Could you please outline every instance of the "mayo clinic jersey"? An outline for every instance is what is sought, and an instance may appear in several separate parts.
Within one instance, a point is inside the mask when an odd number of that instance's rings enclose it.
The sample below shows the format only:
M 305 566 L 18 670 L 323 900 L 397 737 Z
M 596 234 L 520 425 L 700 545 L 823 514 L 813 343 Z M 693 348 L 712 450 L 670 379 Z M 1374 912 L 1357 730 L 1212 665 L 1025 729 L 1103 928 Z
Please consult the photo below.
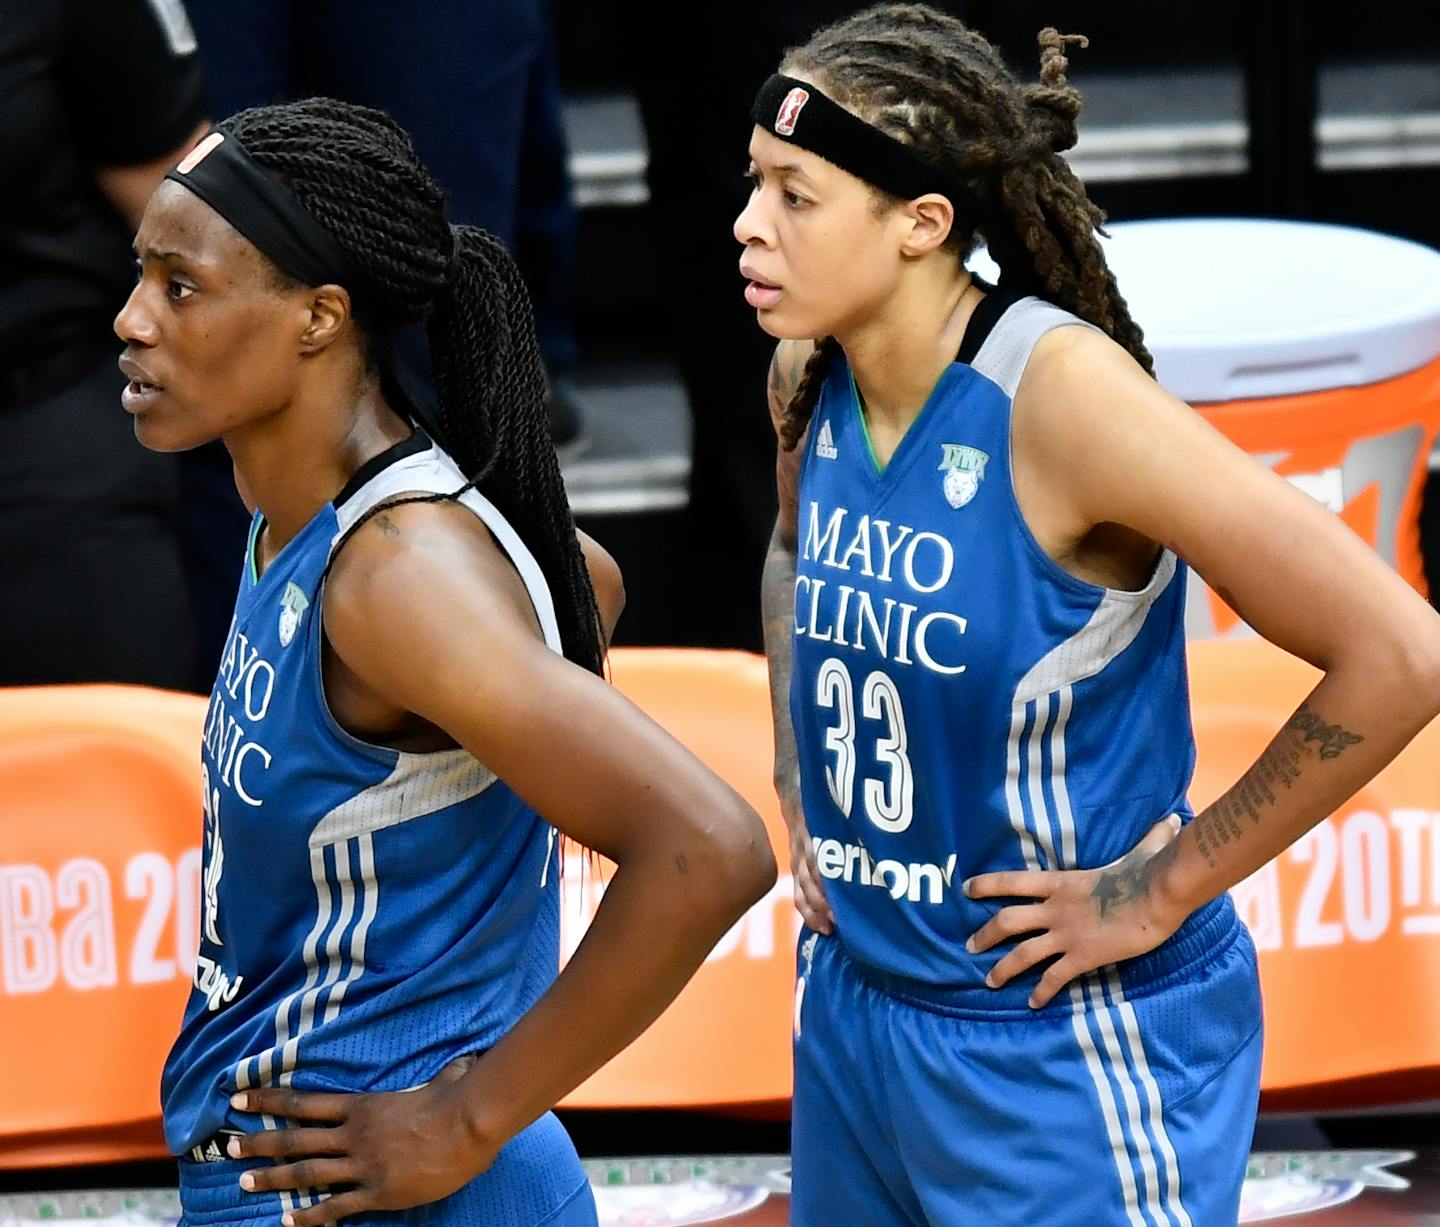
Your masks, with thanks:
M 318 513 L 256 579 L 254 552 L 261 519 L 256 516 L 234 619 L 206 717 L 202 761 L 205 835 L 197 970 L 182 1029 L 165 1066 L 162 1087 L 167 1142 L 175 1154 L 204 1143 L 222 1127 L 253 1131 L 260 1119 L 230 1110 L 227 1097 L 237 1089 L 286 1084 L 302 1090 L 393 1091 L 425 1083 L 454 1057 L 491 1046 L 551 983 L 558 964 L 558 863 L 554 831 L 465 750 L 407 753 L 361 742 L 341 729 L 328 709 L 321 684 L 321 584 L 334 547 L 370 508 L 407 492 L 454 493 L 466 483 L 455 463 L 419 432 L 362 467 L 343 493 Z M 524 579 L 549 647 L 561 650 L 551 598 L 538 566 L 511 526 L 478 492 L 458 500 L 482 519 Z
M 963 943 L 996 909 L 996 901 L 967 901 L 961 884 L 976 873 L 1006 869 L 1096 867 L 1123 855 L 1163 816 L 1188 810 L 1186 795 L 1194 758 L 1184 654 L 1184 570 L 1170 551 L 1163 552 L 1149 582 L 1139 591 L 1106 590 L 1067 573 L 1040 548 L 1021 516 L 1011 480 L 1011 401 L 1036 341 L 1051 328 L 1083 321 L 1040 300 L 996 291 L 975 311 L 961 348 L 883 470 L 875 460 L 849 367 L 842 356 L 831 366 L 804 443 L 800 482 L 791 702 L 806 820 L 841 944 L 862 965 L 925 985 L 975 988 L 1008 947 L 971 957 Z M 1039 973 L 1035 971 L 992 996 L 1025 998 Z

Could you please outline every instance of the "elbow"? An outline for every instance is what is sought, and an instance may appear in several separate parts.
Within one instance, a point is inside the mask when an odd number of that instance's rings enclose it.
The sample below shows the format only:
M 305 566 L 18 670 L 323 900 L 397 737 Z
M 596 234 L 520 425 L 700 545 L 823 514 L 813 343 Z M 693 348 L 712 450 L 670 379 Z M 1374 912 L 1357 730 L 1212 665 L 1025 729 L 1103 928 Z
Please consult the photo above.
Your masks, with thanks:
M 1409 708 L 1418 725 L 1424 725 L 1440 714 L 1440 616 L 1427 606 L 1419 618 L 1411 619 L 1377 645 L 1376 651 L 1382 653 L 1374 677 L 1385 679 L 1387 688 L 1399 702 Z
M 715 905 L 726 918 L 727 926 L 766 896 L 777 880 L 777 863 L 763 822 L 755 811 L 736 795 L 721 817 L 712 827 L 705 841 L 715 889 Z
M 1411 645 L 1409 653 L 1408 672 L 1423 703 L 1423 716 L 1427 723 L 1440 714 L 1440 617 L 1436 617 L 1422 642 Z

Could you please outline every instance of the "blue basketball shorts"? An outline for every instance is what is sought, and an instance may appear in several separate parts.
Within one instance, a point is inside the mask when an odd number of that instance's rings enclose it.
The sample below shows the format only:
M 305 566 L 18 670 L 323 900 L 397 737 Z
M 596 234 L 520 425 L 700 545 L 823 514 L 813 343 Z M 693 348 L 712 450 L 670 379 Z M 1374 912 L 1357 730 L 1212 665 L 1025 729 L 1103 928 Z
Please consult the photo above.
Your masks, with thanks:
M 802 932 L 795 1014 L 791 1227 L 1000 1227 L 1043 1223 L 1047 1227 L 1234 1227 L 1257 1108 L 1262 1040 L 1261 1007 L 1254 946 L 1227 898 L 1209 906 L 1165 945 L 1146 956 L 1086 976 L 1038 1012 L 1023 1006 L 984 1007 L 973 988 L 948 994 L 862 967 L 832 938 Z
M 546 1114 L 510 1141 L 487 1171 L 448 1197 L 407 1211 L 361 1214 L 341 1220 L 346 1227 L 560 1227 L 598 1227 L 594 1197 L 568 1134 L 553 1114 Z M 237 1184 L 242 1171 L 257 1164 L 256 1160 L 221 1160 L 201 1163 L 184 1157 L 179 1162 L 182 1227 L 207 1227 L 211 1224 L 243 1224 L 247 1227 L 278 1227 L 283 1212 L 312 1203 L 310 1199 L 273 1193 L 247 1193 Z

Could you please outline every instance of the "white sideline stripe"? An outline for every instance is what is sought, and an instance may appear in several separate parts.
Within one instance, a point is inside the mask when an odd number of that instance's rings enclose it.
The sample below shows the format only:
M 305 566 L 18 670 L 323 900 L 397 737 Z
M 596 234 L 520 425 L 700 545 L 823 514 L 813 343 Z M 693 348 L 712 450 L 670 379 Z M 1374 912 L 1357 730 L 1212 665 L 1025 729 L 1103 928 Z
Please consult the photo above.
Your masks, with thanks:
M 1100 1099 L 1101 1108 L 1123 1190 L 1126 1215 L 1133 1227 L 1148 1227 L 1140 1213 L 1131 1157 L 1124 1138 L 1112 1089 L 1087 1024 L 1083 991 L 1080 984 L 1072 982 L 1069 988 L 1072 1004 L 1072 1025 L 1087 1067 Z
M 1028 788 L 1035 833 L 1044 851 L 1046 865 L 1053 867 L 1061 863 L 1056 856 L 1054 836 L 1043 794 L 1043 745 L 1046 726 L 1049 720 L 1049 695 L 1043 695 L 1036 699 L 1035 717 L 1029 737 L 1028 756 Z
M 1183 1205 L 1178 1159 L 1163 1122 L 1163 1109 L 1157 1083 L 1150 1071 L 1140 1034 L 1138 1020 L 1132 1004 L 1126 1000 L 1118 973 L 1112 968 L 1107 971 L 1113 999 L 1124 1023 L 1126 1035 L 1132 1058 L 1146 1091 L 1149 1115 L 1154 1133 L 1164 1161 L 1167 1181 L 1167 1207 L 1180 1227 L 1193 1227 L 1192 1220 Z
M 364 901 L 361 919 L 357 925 L 351 939 L 351 967 L 344 980 L 336 986 L 328 1001 L 324 1022 L 331 1022 L 340 1012 L 342 998 L 348 985 L 358 979 L 365 969 L 365 947 L 368 930 L 378 908 L 378 884 L 375 878 L 372 835 L 367 832 L 357 839 Z
M 1026 705 L 1022 703 L 1013 707 L 1010 733 L 1007 744 L 1007 769 L 1005 789 L 1010 822 L 1019 840 L 1027 869 L 1038 870 L 1042 868 L 1038 854 L 1035 839 L 1026 824 L 1019 791 L 1020 763 L 1019 745 L 1025 721 Z
M 1170 1218 L 1160 1207 L 1160 1180 L 1150 1140 L 1142 1122 L 1138 1095 L 1132 1079 L 1101 987 L 1093 973 L 1086 978 L 1086 991 L 1103 1040 L 1111 1068 L 1114 1072 L 1125 1104 L 1130 1133 L 1135 1145 L 1146 1190 L 1146 1207 L 1153 1222 L 1162 1227 L 1174 1227 Z

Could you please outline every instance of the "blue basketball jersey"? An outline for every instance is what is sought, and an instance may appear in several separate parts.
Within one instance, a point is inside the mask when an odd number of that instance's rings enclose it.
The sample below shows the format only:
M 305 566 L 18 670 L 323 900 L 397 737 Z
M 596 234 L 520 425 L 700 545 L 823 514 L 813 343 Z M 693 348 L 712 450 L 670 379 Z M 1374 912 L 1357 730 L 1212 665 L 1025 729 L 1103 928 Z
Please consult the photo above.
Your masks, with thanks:
M 994 901 L 967 901 L 961 885 L 972 874 L 1003 869 L 1095 867 L 1121 856 L 1168 812 L 1189 813 L 1186 794 L 1194 759 L 1184 652 L 1184 568 L 1168 550 L 1139 592 L 1104 589 L 1068 574 L 1038 546 L 1021 514 L 1011 481 L 1011 402 L 1035 343 L 1050 329 L 1083 321 L 1042 301 L 994 292 L 975 311 L 963 345 L 883 469 L 874 457 L 849 366 L 838 359 L 827 377 L 804 444 L 800 481 L 791 704 L 808 829 L 843 948 L 869 968 L 933 986 L 976 988 L 1008 947 L 971 957 L 963 943 L 995 910 Z M 992 995 L 996 1005 L 1024 1002 L 1038 970 Z
M 261 1122 L 228 1106 L 236 1089 L 288 1085 L 304 1090 L 395 1091 L 425 1083 L 452 1059 L 491 1046 L 554 980 L 558 965 L 558 864 L 555 832 L 482 764 L 462 749 L 413 754 L 365 743 L 341 729 L 326 704 L 321 673 L 323 580 L 333 549 L 369 509 L 406 492 L 455 493 L 466 481 L 454 462 L 419 432 L 366 465 L 256 577 L 254 551 L 261 518 L 256 517 L 232 626 L 206 717 L 202 761 L 205 833 L 198 965 L 181 1032 L 166 1063 L 162 1088 L 167 1142 L 177 1155 L 208 1140 L 222 1127 L 253 1131 Z M 561 650 L 553 605 L 540 569 L 516 533 L 490 503 L 472 490 L 458 500 L 483 520 L 525 581 L 549 647 Z

